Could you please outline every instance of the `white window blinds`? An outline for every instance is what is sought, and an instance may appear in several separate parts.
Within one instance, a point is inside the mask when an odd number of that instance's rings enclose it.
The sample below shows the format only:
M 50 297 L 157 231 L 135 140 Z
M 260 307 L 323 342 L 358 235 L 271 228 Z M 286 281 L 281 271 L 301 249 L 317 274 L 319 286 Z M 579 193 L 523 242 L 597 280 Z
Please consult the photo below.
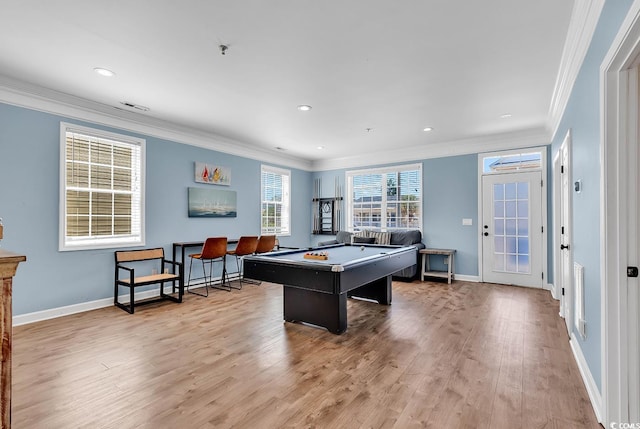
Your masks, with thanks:
M 60 250 L 75 250 L 144 245 L 143 208 L 144 140 L 62 123 L 61 128 L 61 181 Z
M 261 169 L 261 234 L 269 234 L 286 235 L 290 234 L 290 181 L 291 175 L 290 171 L 269 166 L 263 165 Z
M 422 164 L 407 165 L 347 172 L 347 226 L 348 230 L 373 229 L 382 231 L 395 230 L 422 229 Z

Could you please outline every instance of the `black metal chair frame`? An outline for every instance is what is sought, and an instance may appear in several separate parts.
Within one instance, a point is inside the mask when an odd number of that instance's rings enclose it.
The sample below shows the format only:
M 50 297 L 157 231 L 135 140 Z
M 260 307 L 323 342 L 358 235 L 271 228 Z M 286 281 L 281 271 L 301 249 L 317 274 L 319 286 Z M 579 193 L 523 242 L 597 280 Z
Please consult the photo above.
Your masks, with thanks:
M 187 282 L 187 292 L 204 297 L 208 297 L 208 289 L 211 288 L 231 291 L 231 287 L 226 268 L 226 254 L 224 254 L 215 258 L 203 258 L 199 254 L 195 254 L 189 255 L 190 259 L 189 272 L 189 278 Z M 200 259 L 202 263 L 203 277 L 196 277 L 192 280 L 198 280 L 203 279 L 205 286 L 205 294 L 193 291 L 190 289 L 192 278 L 192 267 L 194 259 Z M 216 262 L 222 262 L 223 264 L 222 274 L 220 283 L 213 283 L 213 264 Z M 209 264 L 209 275 L 207 276 L 206 264 Z M 206 241 L 203 246 L 203 250 L 206 245 Z M 225 286 L 225 278 L 226 282 L 227 286 Z M 199 285 L 200 283 L 195 283 Z
M 239 287 L 233 287 L 229 280 L 229 287 L 240 290 L 243 285 L 243 275 L 242 268 L 244 260 L 243 257 L 246 255 L 252 254 L 255 252 L 250 252 L 239 255 L 236 253 L 239 249 L 244 250 L 243 248 L 245 240 L 253 240 L 255 237 L 255 246 L 252 247 L 257 246 L 258 241 L 258 237 L 249 236 L 251 237 L 240 237 L 235 249 L 227 253 L 227 255 L 235 257 L 237 270 L 236 272 L 230 274 L 236 274 L 240 285 Z M 252 249 L 255 251 L 255 248 Z

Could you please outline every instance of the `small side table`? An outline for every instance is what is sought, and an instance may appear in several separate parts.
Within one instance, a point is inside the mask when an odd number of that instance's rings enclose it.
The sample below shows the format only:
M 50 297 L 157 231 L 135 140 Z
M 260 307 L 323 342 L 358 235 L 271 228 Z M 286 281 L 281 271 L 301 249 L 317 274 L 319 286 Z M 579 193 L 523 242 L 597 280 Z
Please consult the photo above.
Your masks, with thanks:
M 426 248 L 419 251 L 422 255 L 422 260 L 421 281 L 424 281 L 425 276 L 448 278 L 447 279 L 450 285 L 455 275 L 455 260 L 454 258 L 456 251 L 455 249 L 444 249 Z M 441 255 L 447 259 L 448 271 L 430 271 L 429 255 Z

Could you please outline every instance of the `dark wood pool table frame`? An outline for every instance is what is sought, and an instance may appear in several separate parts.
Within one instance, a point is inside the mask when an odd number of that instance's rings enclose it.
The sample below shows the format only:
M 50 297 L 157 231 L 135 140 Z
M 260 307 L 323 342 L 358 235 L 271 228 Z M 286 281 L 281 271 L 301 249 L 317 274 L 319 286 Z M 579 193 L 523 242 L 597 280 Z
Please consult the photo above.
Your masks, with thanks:
M 347 297 L 356 297 L 372 299 L 383 305 L 390 305 L 392 298 L 392 274 L 416 263 L 416 247 L 365 245 L 380 251 L 372 255 L 363 257 L 360 253 L 360 245 L 354 246 L 341 244 L 314 249 L 276 252 L 260 255 L 246 256 L 244 262 L 244 277 L 275 283 L 283 284 L 284 308 L 284 320 L 291 322 L 304 322 L 324 327 L 334 334 L 342 334 L 347 329 Z M 328 261 L 300 260 L 300 254 L 314 251 L 328 251 L 330 256 Z M 331 252 L 340 253 L 342 262 L 338 264 L 331 261 Z M 345 252 L 349 257 L 348 261 L 344 259 Z

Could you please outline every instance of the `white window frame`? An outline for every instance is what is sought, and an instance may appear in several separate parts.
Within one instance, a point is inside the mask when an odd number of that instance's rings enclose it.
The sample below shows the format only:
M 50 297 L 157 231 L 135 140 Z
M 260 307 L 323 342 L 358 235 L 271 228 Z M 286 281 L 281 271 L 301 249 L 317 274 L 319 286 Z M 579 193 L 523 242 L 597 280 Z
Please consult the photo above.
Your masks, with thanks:
M 106 131 L 63 122 L 60 122 L 60 165 L 59 220 L 59 251 L 68 251 L 102 249 L 141 246 L 145 244 L 145 178 L 146 140 Z M 137 216 L 132 219 L 132 235 L 116 235 L 100 237 L 68 237 L 66 228 L 67 196 L 66 171 L 67 167 L 66 152 L 66 140 L 67 132 L 71 132 L 114 141 L 119 145 L 132 146 L 139 148 L 139 163 L 132 173 L 132 179 L 135 183 L 133 194 L 134 199 L 132 211 L 139 207 Z
M 291 206 L 290 199 L 292 182 L 291 184 L 291 171 L 289 170 L 262 164 L 261 169 L 260 206 L 260 226 L 261 234 L 274 234 L 278 236 L 291 236 Z M 282 182 L 283 186 L 282 191 L 283 199 L 281 203 L 282 207 L 281 212 L 281 220 L 282 224 L 279 232 L 263 228 L 263 216 L 262 205 L 265 203 L 274 203 L 274 201 L 263 200 L 265 183 L 264 182 L 264 173 L 270 173 L 283 176 Z
M 379 174 L 396 173 L 406 171 L 418 171 L 420 183 L 419 215 L 419 228 L 386 228 L 386 214 L 383 210 L 381 213 L 380 225 L 381 223 L 380 231 L 384 232 L 389 231 L 399 231 L 416 229 L 423 230 L 423 202 L 424 189 L 422 167 L 422 163 L 406 164 L 384 167 L 366 169 L 349 171 L 345 173 L 345 180 L 347 188 L 345 201 L 346 209 L 346 224 L 347 230 L 353 232 L 355 229 L 353 222 L 353 213 L 354 215 L 353 200 L 354 191 L 353 184 L 353 180 L 354 176 L 369 174 Z M 386 180 L 382 180 L 384 188 L 381 192 L 381 206 L 384 207 L 387 203 Z

